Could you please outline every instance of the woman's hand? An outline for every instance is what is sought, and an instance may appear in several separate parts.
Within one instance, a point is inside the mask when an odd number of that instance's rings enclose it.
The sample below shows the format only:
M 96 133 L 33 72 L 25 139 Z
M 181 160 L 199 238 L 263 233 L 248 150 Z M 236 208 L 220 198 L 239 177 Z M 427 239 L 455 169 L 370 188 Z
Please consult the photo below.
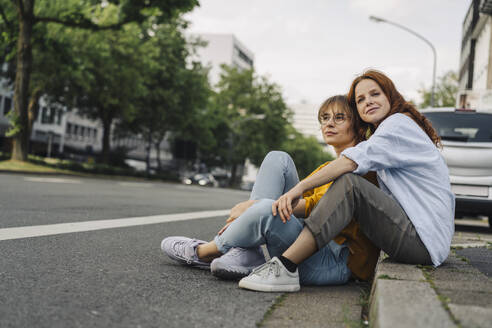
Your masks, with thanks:
M 218 235 L 221 235 L 233 221 L 237 218 L 256 202 L 258 201 L 256 200 L 249 200 L 237 204 L 231 209 L 229 218 L 226 220 L 226 224 L 219 230 Z
M 229 218 L 228 220 L 232 218 L 233 220 L 237 218 L 256 202 L 258 201 L 256 200 L 249 200 L 247 201 L 241 202 L 237 204 L 232 208 L 230 212 Z
M 279 215 L 283 223 L 286 223 L 290 218 L 293 213 L 293 209 L 299 201 L 302 195 L 303 191 L 299 184 L 293 188 L 289 191 L 283 195 L 276 201 L 272 205 L 272 213 L 274 216 Z
M 228 227 L 235 219 L 229 218 L 226 220 L 226 224 L 218 231 L 218 235 L 221 235 Z

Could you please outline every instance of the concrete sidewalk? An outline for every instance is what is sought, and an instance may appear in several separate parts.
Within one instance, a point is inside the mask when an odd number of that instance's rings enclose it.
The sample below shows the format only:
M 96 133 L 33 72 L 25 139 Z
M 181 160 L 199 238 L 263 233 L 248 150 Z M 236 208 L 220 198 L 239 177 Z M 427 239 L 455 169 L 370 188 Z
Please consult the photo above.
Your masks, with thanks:
M 258 326 L 265 327 L 380 327 L 386 328 L 405 327 L 492 327 L 492 281 L 490 277 L 492 273 L 492 235 L 481 235 L 458 232 L 454 236 L 451 254 L 445 263 L 439 267 L 408 265 L 391 262 L 382 251 L 372 283 L 352 282 L 343 286 L 303 287 L 299 293 L 285 294 L 277 299 Z M 477 265 L 467 254 L 476 253 L 488 255 L 487 261 Z M 488 271 L 489 277 L 479 270 L 480 266 Z
M 492 327 L 492 280 L 484 273 L 471 264 L 470 259 L 462 255 L 462 249 L 468 247 L 481 247 L 474 252 L 491 253 L 492 237 L 471 238 L 465 234 L 457 233 L 454 238 L 451 254 L 444 264 L 437 268 L 393 263 L 382 254 L 376 269 L 375 276 L 372 287 L 370 302 L 370 326 L 376 327 Z M 490 267 L 492 263 L 486 264 Z

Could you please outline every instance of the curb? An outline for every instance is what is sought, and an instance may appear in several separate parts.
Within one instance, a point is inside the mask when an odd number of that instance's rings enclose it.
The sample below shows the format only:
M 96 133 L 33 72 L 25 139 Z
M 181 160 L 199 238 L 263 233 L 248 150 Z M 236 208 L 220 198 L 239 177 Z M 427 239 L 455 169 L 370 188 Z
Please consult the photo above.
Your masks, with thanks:
M 40 172 L 17 170 L 16 171 L 12 170 L 0 170 L 0 173 L 5 174 L 10 174 L 29 175 L 37 175 L 56 176 L 83 176 L 80 174 L 66 172 L 68 173 L 52 172 Z
M 369 315 L 371 327 L 391 328 L 396 327 L 457 327 L 446 310 L 445 310 L 434 289 L 424 275 L 420 266 L 403 264 L 391 262 L 383 252 L 381 252 L 376 268 L 370 296 L 370 306 Z

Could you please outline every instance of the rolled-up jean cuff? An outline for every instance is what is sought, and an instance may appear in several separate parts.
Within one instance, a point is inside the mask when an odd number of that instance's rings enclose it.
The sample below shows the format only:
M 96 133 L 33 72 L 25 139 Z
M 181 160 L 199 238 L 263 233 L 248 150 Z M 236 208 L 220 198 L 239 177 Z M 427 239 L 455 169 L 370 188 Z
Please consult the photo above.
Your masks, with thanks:
M 310 220 L 306 219 L 305 221 L 304 219 L 304 226 L 308 228 L 312 234 L 315 240 L 318 250 L 325 246 L 329 241 L 325 241 L 321 234 L 321 229 L 315 224 Z
M 217 235 L 214 237 L 214 241 L 217 247 L 218 251 L 222 253 L 223 254 L 227 253 L 230 250 L 231 246 L 227 246 L 225 243 L 225 242 L 221 236 L 222 235 Z

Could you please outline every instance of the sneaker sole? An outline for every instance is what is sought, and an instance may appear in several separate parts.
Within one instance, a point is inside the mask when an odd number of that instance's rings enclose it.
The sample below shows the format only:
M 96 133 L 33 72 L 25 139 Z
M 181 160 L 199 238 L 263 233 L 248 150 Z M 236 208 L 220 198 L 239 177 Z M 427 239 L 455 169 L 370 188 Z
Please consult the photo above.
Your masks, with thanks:
M 173 256 L 167 253 L 165 253 L 169 258 L 175 261 L 184 266 L 186 266 L 200 269 L 204 270 L 208 270 L 210 269 L 210 265 L 204 265 L 189 263 L 185 260 L 178 257 Z
M 167 252 L 164 248 L 162 242 L 161 245 L 161 251 L 170 258 L 170 259 L 175 261 L 182 265 L 190 267 L 192 267 L 204 270 L 209 270 L 210 268 L 210 264 L 206 265 L 199 264 L 189 263 L 184 259 L 176 256 L 172 254 Z
M 268 285 L 260 284 L 252 282 L 246 280 L 243 280 L 239 281 L 239 287 L 245 289 L 254 290 L 252 291 L 271 292 L 296 292 L 300 290 L 300 285 Z
M 219 268 L 212 268 L 211 266 L 211 273 L 216 277 L 227 280 L 238 280 L 247 276 L 251 272 L 243 272 L 233 271 L 225 269 Z

